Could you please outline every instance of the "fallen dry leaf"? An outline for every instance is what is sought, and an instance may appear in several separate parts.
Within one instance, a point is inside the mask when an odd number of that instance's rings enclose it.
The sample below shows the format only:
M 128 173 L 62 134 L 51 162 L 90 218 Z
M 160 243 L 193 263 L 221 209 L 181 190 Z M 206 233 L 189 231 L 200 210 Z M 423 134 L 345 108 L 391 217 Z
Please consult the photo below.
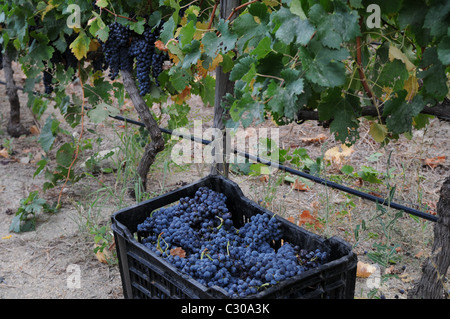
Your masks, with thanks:
M 354 151 L 353 147 L 349 147 L 345 145 L 339 145 L 341 146 L 336 146 L 326 151 L 324 157 L 325 160 L 332 162 L 336 164 L 341 164 L 345 157 L 347 157 L 351 155 Z
M 375 272 L 377 268 L 375 266 L 358 261 L 357 264 L 357 272 L 356 276 L 359 278 L 367 278 Z
M 180 258 L 184 258 L 186 257 L 186 253 L 181 247 L 177 247 L 170 250 L 170 255 L 175 256 L 179 256 Z
M 34 125 L 30 127 L 30 132 L 31 134 L 36 136 L 40 135 L 40 131 L 39 128 L 38 128 Z
M 405 273 L 404 274 L 400 274 L 398 277 L 405 283 L 408 283 L 413 281 L 413 279 L 409 274 Z
M 298 191 L 309 191 L 310 189 L 306 184 L 302 182 L 298 179 L 296 179 L 292 185 L 292 188 Z
M 445 163 L 446 157 L 447 156 L 436 156 L 438 157 L 430 158 L 426 158 L 425 160 L 425 164 L 431 168 L 435 168 L 440 165 Z
M 108 249 L 104 248 L 103 251 L 100 251 L 100 248 L 96 253 L 96 257 L 101 263 L 108 264 L 108 259 L 112 258 L 111 257 L 111 249 Z M 94 247 L 100 247 L 100 245 L 96 243 Z
M 316 228 L 323 228 L 323 226 L 317 218 L 310 213 L 311 212 L 307 210 L 303 210 L 298 216 L 299 218 L 298 225 L 301 226 L 305 224 L 313 225 Z
M 260 181 L 263 182 L 268 182 L 269 178 L 269 176 L 268 175 L 264 175 L 260 177 Z
M 301 138 L 301 141 L 307 144 L 317 143 L 321 143 L 326 140 L 327 136 L 326 135 L 321 133 L 315 137 L 313 137 Z
M 2 148 L 4 149 L 0 150 L 0 157 L 7 158 L 9 158 L 9 156 L 8 152 L 6 148 Z

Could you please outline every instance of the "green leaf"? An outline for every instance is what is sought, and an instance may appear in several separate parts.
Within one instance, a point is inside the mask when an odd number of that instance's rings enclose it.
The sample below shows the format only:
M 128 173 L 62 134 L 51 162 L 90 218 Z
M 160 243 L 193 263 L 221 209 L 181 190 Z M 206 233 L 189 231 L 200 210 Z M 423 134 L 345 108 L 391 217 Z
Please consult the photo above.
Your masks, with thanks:
M 300 0 L 291 0 L 290 7 L 290 11 L 294 14 L 299 16 L 302 20 L 306 20 L 307 18 L 302 7 L 301 2 Z
M 305 76 L 308 80 L 316 84 L 326 87 L 335 87 L 343 85 L 346 79 L 346 70 L 344 64 L 340 61 L 346 58 L 348 54 L 347 50 L 342 48 L 338 50 L 329 49 L 322 46 L 315 41 L 312 41 L 308 49 L 306 48 L 300 48 L 299 55 L 306 73 Z
M 93 15 L 94 13 L 95 19 L 89 21 L 88 25 L 90 25 L 89 30 L 92 36 L 96 37 L 100 40 L 104 42 L 107 40 L 109 33 L 109 29 L 106 25 L 101 18 L 101 16 L 97 13 L 93 11 Z M 59 51 L 64 52 L 64 49 Z
M 144 18 L 140 17 L 137 18 L 138 21 L 136 22 L 132 22 L 129 24 L 130 28 L 130 30 L 132 30 L 139 34 L 141 34 L 144 32 L 146 21 Z
M 200 42 L 197 40 L 193 40 L 192 42 L 186 45 L 183 49 L 183 53 L 185 53 L 184 59 L 182 65 L 182 67 L 186 69 L 191 67 L 191 65 L 196 64 L 198 60 L 201 56 Z
M 404 87 L 404 82 L 408 79 L 409 75 L 405 65 L 402 61 L 396 59 L 384 65 L 378 77 L 378 82 L 377 80 L 375 87 L 374 85 L 374 90 L 377 95 L 381 95 L 383 92 L 383 87 L 391 88 L 395 91 L 400 90 Z
M 255 56 L 259 59 L 264 58 L 268 53 L 272 51 L 271 47 L 271 39 L 270 37 L 266 37 L 262 39 L 257 46 L 252 52 L 251 50 L 251 54 Z
M 425 104 L 421 95 L 416 95 L 412 101 L 408 103 L 405 99 L 407 92 L 403 90 L 398 93 L 398 97 L 387 101 L 385 104 L 385 109 L 383 113 L 383 116 L 389 115 L 386 120 L 386 124 L 389 130 L 394 134 L 399 134 L 407 132 L 411 132 L 413 119 L 415 117 L 421 112 L 425 105 Z
M 192 77 L 185 69 L 179 68 L 173 68 L 169 71 L 171 72 L 170 82 L 173 86 L 178 92 L 182 92 L 186 87 L 189 83 Z
M 34 177 L 35 177 L 44 169 L 48 162 L 48 160 L 47 159 L 43 159 L 39 161 L 35 164 L 37 164 L 37 168 L 33 176 Z
M 349 165 L 343 165 L 341 169 L 339 170 L 345 174 L 350 175 L 352 174 L 354 170 L 353 166 Z
M 252 66 L 254 67 L 254 65 L 256 61 L 256 59 L 250 56 L 248 56 L 239 60 L 234 66 L 230 73 L 230 79 L 231 81 L 235 81 L 241 79 L 244 75 L 248 73 Z
M 315 31 L 315 29 L 311 23 L 307 20 L 303 20 L 298 16 L 291 13 L 291 11 L 285 8 L 281 8 L 280 10 L 276 12 L 273 16 L 273 22 L 280 25 L 275 33 L 276 38 L 286 44 L 289 44 L 293 42 L 299 45 L 307 45 L 312 37 Z
M 448 35 L 448 31 L 449 25 L 448 15 L 450 11 L 450 1 L 436 1 L 436 3 L 428 9 L 425 19 L 423 27 L 430 29 L 430 34 L 433 36 L 439 37 L 443 35 Z
M 52 117 L 54 116 L 49 116 L 46 120 L 46 121 L 42 129 L 38 140 L 42 147 L 47 154 L 50 150 L 56 137 L 56 135 L 59 130 L 59 123 L 61 123 Z
M 441 61 L 443 65 L 450 65 L 450 36 L 446 36 L 442 38 L 438 46 L 437 50 L 437 54 L 440 61 Z
M 361 35 L 360 28 L 358 22 L 359 17 L 357 12 L 348 8 L 348 6 L 338 1 L 335 1 L 335 11 L 330 14 L 326 12 L 320 4 L 316 4 L 312 6 L 309 12 L 309 16 L 312 23 L 316 26 L 317 30 L 316 36 L 322 43 L 325 46 L 336 49 L 340 48 L 342 43 L 350 41 Z
M 204 104 L 207 105 L 214 106 L 215 100 L 215 82 L 216 84 L 215 78 L 212 77 L 208 75 L 201 81 L 200 94 L 200 96 Z
M 319 120 L 324 121 L 333 119 L 329 129 L 336 134 L 336 139 L 347 144 L 353 144 L 359 136 L 358 129 L 359 125 L 358 118 L 360 115 L 361 108 L 360 103 L 356 97 L 349 94 L 342 94 L 340 88 L 335 88 L 329 92 L 326 96 L 323 97 L 322 101 L 318 106 Z
M 116 108 L 108 104 L 102 102 L 97 105 L 93 109 L 88 112 L 88 115 L 92 122 L 97 124 L 102 122 L 107 118 L 110 116 L 115 116 L 119 114 L 119 110 Z
M 251 13 L 245 13 L 240 16 L 236 18 L 233 22 L 232 30 L 238 37 L 236 44 L 237 48 L 240 53 L 243 53 L 247 47 L 253 48 L 257 46 L 262 39 L 268 35 L 269 29 L 267 23 L 257 22 L 254 17 Z
M 216 57 L 219 53 L 225 54 L 230 50 L 234 49 L 237 39 L 237 35 L 232 32 L 229 28 L 229 21 L 219 20 L 218 30 L 222 36 L 218 37 L 215 32 L 209 32 L 204 35 L 202 41 L 204 48 L 205 53 L 210 57 Z
M 64 143 L 58 150 L 56 154 L 56 163 L 60 165 L 67 168 L 70 166 L 73 160 L 74 153 L 74 149 L 70 143 Z
M 172 37 L 173 39 L 173 34 L 176 26 L 173 16 L 171 16 L 168 21 L 164 23 L 163 28 L 160 34 L 160 38 L 163 43 L 166 44 Z
M 179 35 L 179 40 L 182 48 L 186 45 L 190 43 L 191 43 L 194 34 L 196 30 L 194 21 L 192 20 L 182 28 Z
M 423 90 L 428 94 L 436 99 L 441 100 L 447 95 L 448 91 L 447 82 L 447 78 L 444 65 L 443 65 L 438 57 L 437 48 L 435 47 L 427 47 L 423 55 L 422 61 L 420 65 L 423 71 L 419 71 L 417 75 L 418 77 L 423 79 Z

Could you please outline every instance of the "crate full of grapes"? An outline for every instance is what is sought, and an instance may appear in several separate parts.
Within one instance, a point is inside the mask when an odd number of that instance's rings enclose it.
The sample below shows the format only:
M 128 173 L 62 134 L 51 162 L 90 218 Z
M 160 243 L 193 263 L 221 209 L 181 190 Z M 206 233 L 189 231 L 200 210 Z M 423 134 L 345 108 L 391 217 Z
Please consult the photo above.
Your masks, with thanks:
M 125 298 L 159 298 L 163 299 L 186 298 L 213 298 L 217 299 L 236 298 L 320 298 L 343 299 L 353 298 L 356 278 L 357 257 L 352 251 L 350 245 L 337 237 L 325 239 L 302 228 L 261 207 L 244 196 L 237 184 L 220 176 L 208 176 L 200 180 L 160 196 L 116 212 L 111 216 Z

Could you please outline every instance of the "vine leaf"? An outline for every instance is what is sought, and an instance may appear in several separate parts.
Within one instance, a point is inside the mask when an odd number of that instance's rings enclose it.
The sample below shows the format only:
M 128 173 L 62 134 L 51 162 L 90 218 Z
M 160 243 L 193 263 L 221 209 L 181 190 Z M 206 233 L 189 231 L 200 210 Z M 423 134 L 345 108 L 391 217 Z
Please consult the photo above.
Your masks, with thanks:
M 323 45 L 333 49 L 337 49 L 341 47 L 341 43 L 352 40 L 361 35 L 360 28 L 358 22 L 358 15 L 356 11 L 350 11 L 348 7 L 340 2 L 334 2 L 335 10 L 332 14 L 327 13 L 319 3 L 312 6 L 309 12 L 310 20 L 317 28 L 317 32 L 316 36 L 319 38 Z
M 322 102 L 318 106 L 319 120 L 322 121 L 333 120 L 330 126 L 330 130 L 336 134 L 336 139 L 344 143 L 350 144 L 354 143 L 359 136 L 358 129 L 359 125 L 358 118 L 361 108 L 357 98 L 348 94 L 342 95 L 340 89 L 336 88 L 331 91 L 328 95 L 323 98 Z
M 345 71 L 345 67 L 341 60 L 348 58 L 349 52 L 343 48 L 337 50 L 326 48 L 316 41 L 311 41 L 309 48 L 301 47 L 299 52 L 300 58 L 305 68 L 305 77 L 310 81 L 316 84 L 326 87 L 335 87 L 343 85 L 345 82 L 346 76 Z
M 229 30 L 229 21 L 220 20 L 217 28 L 220 33 L 220 37 L 217 36 L 215 32 L 209 32 L 204 35 L 202 41 L 203 47 L 206 54 L 211 57 L 215 57 L 220 53 L 225 54 L 230 50 L 234 49 L 237 39 L 237 35 Z
M 390 131 L 394 134 L 398 134 L 411 131 L 412 122 L 414 117 L 418 115 L 422 110 L 425 104 L 421 95 L 416 95 L 412 101 L 408 103 L 405 99 L 407 95 L 407 90 L 403 90 L 397 93 L 397 97 L 387 101 L 384 108 L 383 116 L 387 116 L 386 124 Z
M 383 124 L 380 124 L 376 122 L 372 122 L 370 125 L 369 133 L 373 138 L 376 142 L 381 143 L 384 141 L 387 135 L 388 131 L 387 127 Z
M 450 65 L 450 36 L 444 36 L 438 46 L 437 51 L 438 58 L 439 58 L 443 65 Z
M 418 77 L 423 79 L 423 88 L 427 94 L 441 101 L 446 95 L 448 91 L 447 85 L 446 83 L 447 79 L 445 71 L 445 67 L 438 58 L 437 47 L 428 47 L 424 52 L 422 61 L 420 65 L 423 71 L 418 72 Z
M 62 166 L 68 168 L 71 164 L 73 159 L 74 151 L 75 151 L 73 147 L 70 143 L 64 143 L 58 150 L 56 154 L 56 163 Z
M 60 122 L 52 117 L 53 116 L 49 116 L 46 120 L 45 124 L 42 128 L 41 133 L 38 140 L 42 147 L 47 154 L 50 150 L 52 146 L 57 134 L 59 131 L 59 126 Z
M 103 103 L 100 103 L 94 108 L 87 113 L 89 117 L 93 123 L 100 123 L 104 121 L 107 117 L 111 116 L 115 116 L 119 114 L 119 110 L 116 108 L 108 104 L 101 102 Z
M 307 20 L 305 20 L 294 14 L 287 8 L 282 8 L 274 14 L 273 19 L 274 23 L 281 24 L 275 33 L 276 38 L 286 44 L 289 44 L 295 41 L 295 43 L 300 45 L 304 45 L 308 44 L 314 33 L 315 29 L 313 25 Z
M 89 52 L 90 39 L 85 33 L 84 31 L 81 31 L 76 39 L 71 43 L 69 47 L 71 48 L 72 52 L 78 60 L 81 60 L 84 56 L 86 59 L 87 55 L 88 50 Z

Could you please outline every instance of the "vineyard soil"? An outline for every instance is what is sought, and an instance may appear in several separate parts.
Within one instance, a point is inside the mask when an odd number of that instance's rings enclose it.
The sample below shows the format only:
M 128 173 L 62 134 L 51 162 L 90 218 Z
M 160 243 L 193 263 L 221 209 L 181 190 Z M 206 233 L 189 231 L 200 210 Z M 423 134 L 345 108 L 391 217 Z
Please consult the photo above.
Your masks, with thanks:
M 119 269 L 117 264 L 108 265 L 101 262 L 93 252 L 94 244 L 93 237 L 86 228 L 86 224 L 92 217 L 100 225 L 108 225 L 109 218 L 117 209 L 117 205 L 106 201 L 94 217 L 90 215 L 88 199 L 103 185 L 115 186 L 115 174 L 100 174 L 93 178 L 86 178 L 74 185 L 67 185 L 62 192 L 62 209 L 54 215 L 39 214 L 35 231 L 17 234 L 9 232 L 11 221 L 20 204 L 20 199 L 27 197 L 30 192 L 36 190 L 49 202 L 56 201 L 59 195 L 60 186 L 42 194 L 43 176 L 33 177 L 37 161 L 44 155 L 37 142 L 38 135 L 32 135 L 11 139 L 6 132 L 6 126 L 9 116 L 9 106 L 4 86 L 0 86 L 0 150 L 5 149 L 9 152 L 0 157 L 0 299 L 17 298 L 123 298 Z M 392 150 L 390 166 L 397 189 L 397 197 L 408 204 L 420 201 L 429 205 L 431 211 L 438 199 L 440 186 L 450 171 L 450 123 L 433 119 L 427 130 L 414 132 L 411 141 L 403 138 L 381 150 L 368 134 L 368 124 L 363 122 L 360 129 L 361 139 L 356 143 L 350 156 L 334 159 L 326 169 L 328 175 L 338 175 L 343 164 L 352 165 L 356 171 L 367 165 L 379 172 L 385 172 L 388 155 Z M 264 178 L 232 173 L 229 177 L 239 184 L 248 197 L 267 206 L 272 210 L 296 223 L 301 222 L 304 210 L 310 212 L 317 226 L 305 226 L 323 236 L 339 236 L 351 243 L 355 243 L 354 229 L 364 220 L 368 223 L 371 235 L 354 247 L 360 261 L 371 264 L 375 264 L 366 256 L 367 251 L 374 251 L 373 244 L 385 240 L 378 220 L 369 221 L 376 213 L 375 204 L 314 184 L 308 184 L 304 189 L 294 190 L 287 182 L 275 187 L 272 177 Z M 382 282 L 375 297 L 406 299 L 406 292 L 421 275 L 420 265 L 430 251 L 433 238 L 432 223 L 404 216 L 398 220 L 388 244 L 396 244 L 396 263 L 379 269 L 381 275 L 391 274 L 387 280 Z M 314 159 L 338 144 L 326 129 L 312 121 L 299 125 L 280 126 L 280 140 L 284 148 L 306 148 L 310 157 Z M 170 166 L 170 175 L 161 160 L 152 167 L 148 188 L 154 194 L 162 193 L 186 183 L 194 181 L 207 174 L 210 167 L 194 164 L 183 167 Z M 102 138 L 101 149 L 106 150 L 118 146 L 117 132 L 123 130 L 123 123 L 112 120 L 97 126 L 87 122 L 85 129 L 94 127 Z M 213 108 L 204 106 L 194 96 L 191 100 L 191 116 L 203 120 L 205 125 L 212 125 Z M 20 91 L 22 122 L 26 128 L 42 125 L 47 113 L 56 112 L 51 105 L 40 121 L 36 121 L 26 106 L 26 96 Z M 367 298 L 371 287 L 365 278 L 358 278 L 355 293 L 356 298 Z M 69 265 L 77 265 L 79 270 L 80 286 L 71 289 L 73 274 Z M 425 164 L 425 159 L 432 159 L 444 155 L 446 160 L 433 167 Z M 353 186 L 375 187 L 359 179 L 346 180 Z M 19 69 L 14 63 L 16 85 L 23 86 L 23 79 Z M 128 117 L 137 118 L 131 107 L 123 110 Z M 127 195 L 121 205 L 126 206 L 135 203 Z M 274 127 L 273 122 L 269 121 L 260 126 Z M 377 153 L 376 160 L 368 161 L 368 157 Z M 385 221 L 390 220 L 391 216 L 383 216 Z M 0 80 L 5 78 L 0 70 Z M 76 84 L 71 89 L 78 90 Z

